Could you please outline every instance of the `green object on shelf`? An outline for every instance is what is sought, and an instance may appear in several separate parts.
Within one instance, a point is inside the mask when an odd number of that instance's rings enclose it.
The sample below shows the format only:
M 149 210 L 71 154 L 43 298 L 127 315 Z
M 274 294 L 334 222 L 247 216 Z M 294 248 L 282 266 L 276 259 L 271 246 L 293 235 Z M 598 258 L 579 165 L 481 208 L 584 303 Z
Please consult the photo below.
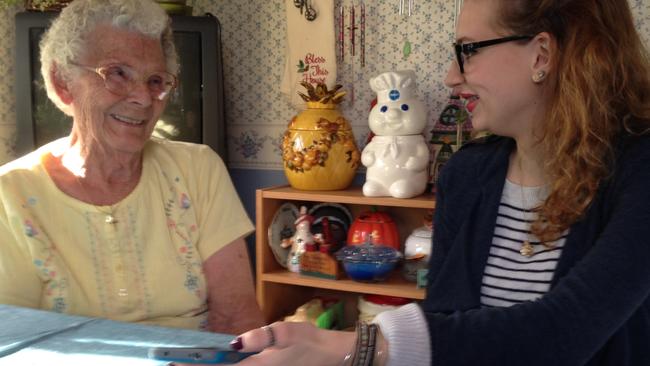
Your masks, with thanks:
M 343 324 L 343 316 L 344 312 L 343 305 L 343 301 L 338 301 L 337 303 L 331 306 L 317 317 L 315 325 L 319 328 L 324 329 L 341 329 Z

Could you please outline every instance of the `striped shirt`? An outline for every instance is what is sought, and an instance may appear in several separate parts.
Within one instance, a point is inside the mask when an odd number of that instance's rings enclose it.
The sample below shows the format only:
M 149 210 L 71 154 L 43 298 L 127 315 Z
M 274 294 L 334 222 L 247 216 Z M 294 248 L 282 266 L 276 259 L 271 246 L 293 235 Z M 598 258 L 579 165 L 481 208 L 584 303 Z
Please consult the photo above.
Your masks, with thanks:
M 536 214 L 531 210 L 539 205 L 549 195 L 546 186 L 536 187 L 523 187 L 506 180 L 500 204 L 493 238 L 482 281 L 481 292 L 481 305 L 507 307 L 520 303 L 537 299 L 548 291 L 559 259 L 564 245 L 567 233 L 557 240 L 552 248 L 548 248 L 541 244 L 537 238 L 530 233 L 530 224 L 535 220 Z M 528 258 L 520 253 L 523 243 L 527 240 L 534 246 L 534 254 Z

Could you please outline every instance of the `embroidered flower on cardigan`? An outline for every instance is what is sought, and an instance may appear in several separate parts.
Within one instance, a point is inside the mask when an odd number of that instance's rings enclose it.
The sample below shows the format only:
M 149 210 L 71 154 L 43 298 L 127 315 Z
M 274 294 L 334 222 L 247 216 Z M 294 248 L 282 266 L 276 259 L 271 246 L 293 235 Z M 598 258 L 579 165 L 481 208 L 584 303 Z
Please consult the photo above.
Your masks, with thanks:
M 186 193 L 182 193 L 180 197 L 180 207 L 183 209 L 187 209 L 191 206 L 189 198 Z
M 30 220 L 25 220 L 24 224 L 25 230 L 25 234 L 29 237 L 34 237 L 38 235 L 38 232 L 35 228 L 33 224 Z
M 45 280 L 46 285 L 44 292 L 45 299 L 49 301 L 51 305 L 51 310 L 57 312 L 62 313 L 67 309 L 66 297 L 66 280 L 65 276 L 60 275 L 56 269 L 59 268 L 56 264 L 55 253 L 55 247 L 54 243 L 50 242 L 47 236 L 41 237 L 34 223 L 29 219 L 24 219 L 24 231 L 26 236 L 40 244 L 41 251 L 32 262 Z M 32 203 L 32 207 L 35 203 L 36 199 L 32 197 L 27 201 Z
M 176 241 L 178 254 L 179 264 L 185 268 L 186 276 L 184 283 L 185 288 L 199 297 L 203 297 L 202 283 L 203 279 L 202 272 L 202 260 L 195 246 L 195 238 L 197 230 L 196 218 L 190 208 L 192 207 L 191 200 L 187 192 L 181 191 L 177 187 L 181 182 L 178 176 L 172 179 L 165 172 L 161 172 L 166 181 L 167 181 L 170 193 L 166 200 L 164 209 L 167 220 L 167 226 L 174 235 L 181 240 Z

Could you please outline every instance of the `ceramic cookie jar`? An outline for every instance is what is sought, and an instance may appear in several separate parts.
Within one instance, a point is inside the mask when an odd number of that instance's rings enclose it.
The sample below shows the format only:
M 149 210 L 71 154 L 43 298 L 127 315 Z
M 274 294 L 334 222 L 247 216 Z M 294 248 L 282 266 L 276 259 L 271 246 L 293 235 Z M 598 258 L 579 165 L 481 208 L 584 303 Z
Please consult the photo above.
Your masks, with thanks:
M 410 198 L 425 192 L 428 176 L 429 150 L 422 133 L 426 125 L 426 110 L 423 103 L 416 97 L 416 74 L 411 70 L 384 73 L 370 80 L 370 86 L 377 95 L 377 103 L 369 114 L 369 127 L 375 135 L 362 151 L 361 163 L 367 167 L 366 177 L 362 193 L 366 196 L 390 196 L 398 198 Z

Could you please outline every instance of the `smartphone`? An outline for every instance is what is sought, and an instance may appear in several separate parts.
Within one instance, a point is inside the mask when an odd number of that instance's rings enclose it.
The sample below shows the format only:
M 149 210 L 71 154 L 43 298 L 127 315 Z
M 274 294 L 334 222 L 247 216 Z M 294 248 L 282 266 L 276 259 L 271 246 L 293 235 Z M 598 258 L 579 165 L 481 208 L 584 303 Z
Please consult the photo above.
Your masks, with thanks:
M 155 347 L 149 349 L 148 356 L 151 359 L 170 362 L 176 362 L 192 364 L 234 364 L 255 353 L 246 353 L 211 347 Z

